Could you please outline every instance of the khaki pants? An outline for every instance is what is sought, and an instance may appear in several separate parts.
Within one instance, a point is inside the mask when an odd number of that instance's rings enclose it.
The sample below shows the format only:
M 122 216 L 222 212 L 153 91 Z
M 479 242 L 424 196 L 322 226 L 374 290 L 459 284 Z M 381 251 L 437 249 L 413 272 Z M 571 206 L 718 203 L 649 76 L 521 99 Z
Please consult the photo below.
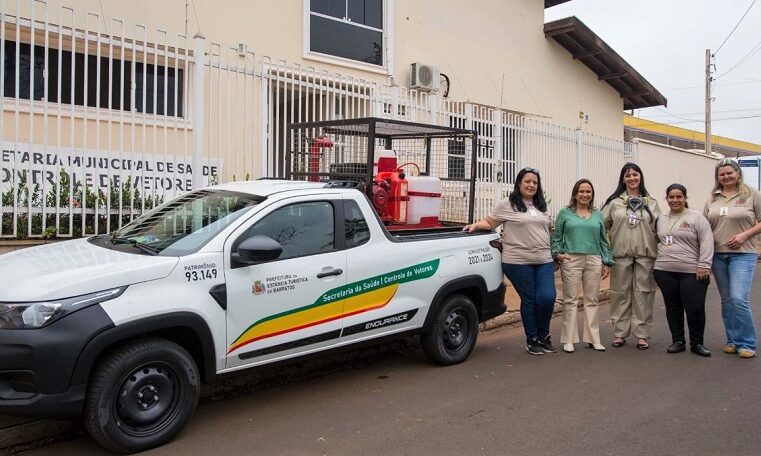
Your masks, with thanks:
M 587 343 L 600 344 L 598 304 L 598 297 L 601 278 L 602 261 L 600 255 L 569 254 L 570 259 L 561 264 L 561 273 L 563 284 L 563 321 L 560 342 L 564 344 L 580 342 L 577 325 L 578 304 L 583 301 L 584 309 L 584 320 L 582 341 Z
M 649 339 L 652 325 L 652 314 L 655 285 L 652 273 L 655 259 L 647 257 L 615 257 L 615 264 L 611 267 L 610 298 L 611 319 L 614 327 L 614 337 L 625 338 L 632 334 L 635 338 Z

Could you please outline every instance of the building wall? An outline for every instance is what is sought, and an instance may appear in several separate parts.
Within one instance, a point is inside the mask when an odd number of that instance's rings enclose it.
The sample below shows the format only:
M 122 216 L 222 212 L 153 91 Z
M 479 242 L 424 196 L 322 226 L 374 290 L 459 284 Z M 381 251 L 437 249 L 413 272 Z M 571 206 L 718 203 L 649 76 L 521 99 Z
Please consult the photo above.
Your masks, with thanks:
M 665 200 L 665 191 L 668 186 L 674 183 L 679 183 L 685 186 L 688 192 L 688 202 L 691 208 L 701 211 L 708 197 L 714 181 L 714 168 L 719 158 L 709 157 L 703 154 L 648 141 L 634 139 L 638 149 L 638 163 L 643 171 L 647 188 L 651 195 L 659 200 L 659 204 L 663 212 L 668 210 Z
M 550 122 L 616 139 L 622 139 L 621 113 L 623 104 L 618 93 L 553 41 L 545 39 L 543 31 L 544 13 L 543 2 L 536 0 L 482 0 L 474 4 L 455 0 L 391 0 L 394 18 L 393 75 L 399 86 L 408 87 L 410 63 L 420 62 L 438 66 L 451 80 L 450 98 L 503 108 L 545 118 Z M 239 0 L 216 2 L 209 0 L 195 0 L 188 13 L 188 36 L 200 31 L 209 40 L 229 47 L 241 42 L 258 53 L 381 83 L 388 83 L 390 75 L 305 59 L 303 53 L 304 2 L 300 0 L 250 2 Z M 125 20 L 130 35 L 143 33 L 134 23 L 149 25 L 148 41 L 176 43 L 176 34 L 185 32 L 186 0 L 138 0 L 127 2 L 120 0 L 74 0 L 69 2 L 76 12 L 75 21 L 78 28 L 86 25 L 93 29 L 97 26 L 95 18 L 86 16 L 87 11 Z M 121 25 L 108 19 L 101 24 L 102 29 L 118 34 Z M 167 37 L 149 29 L 167 29 Z M 584 112 L 585 122 L 579 119 L 579 112 Z M 49 20 L 56 21 L 56 13 Z

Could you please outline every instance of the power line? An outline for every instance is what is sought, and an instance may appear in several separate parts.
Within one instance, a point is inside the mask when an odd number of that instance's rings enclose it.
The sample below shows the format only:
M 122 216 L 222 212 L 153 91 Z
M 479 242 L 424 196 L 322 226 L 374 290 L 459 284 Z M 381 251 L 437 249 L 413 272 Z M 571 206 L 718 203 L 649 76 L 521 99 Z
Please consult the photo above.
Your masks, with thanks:
M 720 84 L 714 84 L 715 87 L 724 86 L 744 84 L 749 84 L 760 83 L 761 79 L 752 79 L 750 80 L 740 81 L 724 83 Z M 666 88 L 662 90 L 666 91 L 676 91 L 692 89 L 704 89 L 704 84 L 699 86 L 684 86 L 682 87 Z
M 713 79 L 716 80 L 731 72 L 737 67 L 746 61 L 758 52 L 761 48 L 761 41 L 755 45 L 748 54 L 747 54 L 742 58 L 733 66 L 728 70 L 715 78 Z
M 648 117 L 671 117 L 679 115 L 699 115 L 704 113 L 702 112 L 684 112 L 686 113 L 681 113 L 653 114 L 649 114 Z M 711 111 L 714 113 L 729 113 L 742 112 L 757 111 L 761 112 L 761 107 L 757 108 L 753 108 L 737 109 L 727 110 Z
M 757 115 L 747 116 L 732 117 L 716 119 L 711 119 L 712 122 L 722 121 L 735 120 L 755 118 L 761 118 L 761 114 Z M 685 120 L 683 121 L 667 122 L 671 125 L 678 124 L 701 123 L 704 123 L 704 120 Z
M 752 7 L 753 7 L 757 0 L 753 0 L 753 1 L 747 9 L 743 15 L 726 38 L 724 40 L 716 51 L 713 54 L 715 58 L 716 55 L 732 35 L 746 16 Z

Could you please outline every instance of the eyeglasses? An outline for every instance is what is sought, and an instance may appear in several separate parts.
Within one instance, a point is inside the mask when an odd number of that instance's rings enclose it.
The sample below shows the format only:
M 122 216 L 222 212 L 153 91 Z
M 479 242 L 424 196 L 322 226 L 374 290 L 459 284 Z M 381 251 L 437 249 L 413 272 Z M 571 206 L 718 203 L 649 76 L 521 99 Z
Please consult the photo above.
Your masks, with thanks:
M 535 168 L 527 167 L 526 167 L 521 170 L 521 172 L 539 174 L 539 170 Z

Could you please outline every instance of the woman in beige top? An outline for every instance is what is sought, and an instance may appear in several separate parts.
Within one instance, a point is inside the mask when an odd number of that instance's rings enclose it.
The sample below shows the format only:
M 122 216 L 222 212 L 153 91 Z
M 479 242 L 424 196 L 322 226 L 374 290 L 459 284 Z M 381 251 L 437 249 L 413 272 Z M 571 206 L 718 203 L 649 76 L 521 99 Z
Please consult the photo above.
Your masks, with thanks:
M 682 184 L 672 184 L 667 188 L 666 197 L 670 211 L 657 219 L 658 253 L 654 268 L 654 277 L 664 297 L 668 325 L 672 335 L 672 344 L 667 348 L 667 352 L 672 354 L 686 351 L 686 343 L 684 327 L 684 318 L 686 314 L 689 331 L 690 352 L 708 358 L 712 353 L 704 346 L 705 300 L 714 249 L 712 232 L 708 221 L 698 212 L 687 207 L 687 190 Z
M 502 241 L 503 245 L 502 260 L 503 272 L 515 288 L 521 299 L 520 310 L 527 341 L 526 350 L 529 354 L 540 355 L 557 352 L 551 341 L 549 330 L 556 294 L 554 279 L 554 268 L 550 250 L 550 235 L 551 219 L 547 211 L 547 207 L 538 170 L 531 168 L 524 168 L 516 176 L 514 189 L 508 198 L 498 203 L 490 215 L 479 221 L 465 227 L 465 231 L 473 232 L 478 229 L 494 229 L 502 224 Z
M 633 163 L 626 163 L 621 170 L 618 186 L 602 207 L 603 217 L 609 233 L 614 261 L 610 274 L 610 308 L 614 331 L 613 347 L 621 347 L 626 343 L 626 339 L 632 333 L 638 339 L 637 348 L 643 350 L 648 348 L 652 321 L 652 312 L 655 287 L 652 271 L 657 253 L 655 225 L 660 210 L 656 200 L 648 195 L 644 182 L 644 177 L 639 166 Z
M 717 164 L 715 170 L 715 185 L 711 198 L 705 205 L 703 212 L 710 224 L 713 232 L 714 242 L 713 272 L 721 298 L 722 314 L 727 337 L 724 352 L 738 355 L 742 358 L 753 358 L 756 354 L 756 334 L 749 302 L 751 286 L 758 254 L 758 235 L 761 231 L 761 194 L 743 183 L 741 169 L 735 161 L 730 159 L 722 159 Z

